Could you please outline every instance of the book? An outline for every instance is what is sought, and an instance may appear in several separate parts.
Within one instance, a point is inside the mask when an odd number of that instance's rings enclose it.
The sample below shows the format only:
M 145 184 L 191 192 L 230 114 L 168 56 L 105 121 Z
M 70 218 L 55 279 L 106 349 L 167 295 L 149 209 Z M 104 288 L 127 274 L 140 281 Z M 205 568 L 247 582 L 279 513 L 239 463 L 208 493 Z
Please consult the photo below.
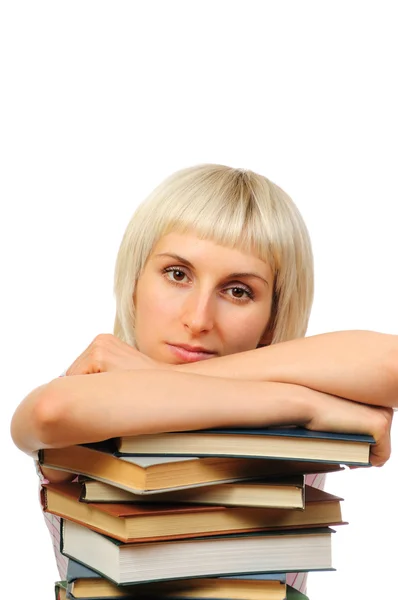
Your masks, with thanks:
M 131 600 L 139 599 L 142 600 L 146 598 L 150 600 L 163 598 L 169 600 L 187 600 L 191 599 L 202 600 L 309 600 L 309 597 L 287 584 L 275 581 L 254 581 L 242 584 L 244 580 L 239 580 L 238 584 L 231 584 L 219 588 L 208 584 L 201 586 L 197 583 L 195 589 L 182 590 L 178 589 L 180 586 L 173 587 L 173 591 L 154 590 L 153 593 L 158 595 L 151 595 L 149 591 L 141 592 L 141 596 L 133 593 L 125 595 L 121 592 L 114 596 L 109 595 L 105 596 L 101 595 L 88 597 L 84 596 L 75 596 L 72 592 L 68 592 L 68 595 L 63 597 L 72 600 L 84 599 L 85 600 L 112 600 L 112 598 L 127 598 Z M 152 587 L 152 583 L 147 585 Z M 193 580 L 197 582 L 202 580 Z
M 329 528 L 290 530 L 244 534 L 235 534 L 168 541 L 137 543 L 124 543 L 69 520 L 63 518 L 61 528 L 61 552 L 66 556 L 87 566 L 118 585 L 131 585 L 139 583 L 225 575 L 276 572 L 294 572 L 332 569 L 331 554 L 331 539 L 333 530 Z
M 219 505 L 179 504 L 134 504 L 83 503 L 79 501 L 80 488 L 78 483 L 43 484 L 41 492 L 43 510 L 83 525 L 125 543 L 133 543 L 157 540 L 166 540 L 208 536 L 223 534 L 290 528 L 304 527 L 308 528 L 343 524 L 341 512 L 340 498 L 308 486 L 305 491 L 306 501 L 304 510 L 295 510 L 243 507 L 227 507 Z
M 66 600 L 68 596 L 67 595 L 67 581 L 58 581 L 54 583 L 55 600 Z
M 154 493 L 149 495 L 135 494 L 108 484 L 88 478 L 80 477 L 79 482 L 81 487 L 80 498 L 81 502 L 132 503 L 148 502 L 152 503 L 161 502 L 208 504 L 219 504 L 225 506 L 246 506 L 270 508 L 304 509 L 304 476 L 300 475 L 285 478 L 278 478 L 270 481 L 258 480 L 243 481 L 224 484 L 190 488 L 176 491 L 171 491 L 160 493 Z
M 340 470 L 340 465 L 333 463 L 263 460 L 238 458 L 196 457 L 143 456 L 139 457 L 115 456 L 113 447 L 111 443 L 70 446 L 66 448 L 55 448 L 40 450 L 38 455 L 39 463 L 43 466 L 86 476 L 137 494 L 147 494 L 205 485 L 297 474 L 308 474 Z
M 93 600 L 119 598 L 164 598 L 171 599 L 196 598 L 211 598 L 215 600 L 225 600 L 233 598 L 237 600 L 304 600 L 308 598 L 287 585 L 285 574 L 254 574 L 246 576 L 201 578 L 161 582 L 130 586 L 119 586 L 104 578 L 94 571 L 69 558 L 67 575 L 68 587 L 68 597 L 72 600 Z
M 325 461 L 350 465 L 369 465 L 370 449 L 375 440 L 370 436 L 312 431 L 299 427 L 286 427 L 282 428 L 246 429 L 213 429 L 119 437 L 114 439 L 118 455 L 152 455 L 207 456 L 280 459 L 320 461 Z

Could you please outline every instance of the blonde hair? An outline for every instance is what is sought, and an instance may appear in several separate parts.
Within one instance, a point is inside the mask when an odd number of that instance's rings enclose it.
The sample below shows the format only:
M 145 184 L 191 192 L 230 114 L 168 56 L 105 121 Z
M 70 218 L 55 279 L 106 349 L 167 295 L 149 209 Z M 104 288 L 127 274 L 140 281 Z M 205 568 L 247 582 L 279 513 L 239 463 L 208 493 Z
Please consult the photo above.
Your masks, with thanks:
M 216 164 L 204 164 L 178 171 L 162 182 L 136 210 L 126 229 L 118 253 L 115 270 L 114 289 L 116 300 L 116 311 L 114 335 L 134 346 L 134 324 L 135 310 L 133 298 L 136 283 L 153 248 L 161 237 L 172 232 L 193 232 L 201 238 L 256 254 L 270 265 L 275 276 L 273 306 L 271 318 L 272 344 L 304 336 L 307 329 L 313 298 L 313 259 L 310 240 L 306 226 L 295 204 L 283 190 L 263 176 L 249 170 L 238 169 Z

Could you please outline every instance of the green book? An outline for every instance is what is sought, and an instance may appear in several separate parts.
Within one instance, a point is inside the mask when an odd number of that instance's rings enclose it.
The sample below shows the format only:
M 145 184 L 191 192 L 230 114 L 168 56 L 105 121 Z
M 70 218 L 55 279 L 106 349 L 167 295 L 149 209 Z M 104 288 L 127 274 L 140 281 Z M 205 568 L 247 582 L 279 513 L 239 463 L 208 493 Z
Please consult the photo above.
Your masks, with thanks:
M 66 600 L 67 598 L 67 588 L 68 582 L 66 581 L 58 581 L 54 583 L 55 600 Z

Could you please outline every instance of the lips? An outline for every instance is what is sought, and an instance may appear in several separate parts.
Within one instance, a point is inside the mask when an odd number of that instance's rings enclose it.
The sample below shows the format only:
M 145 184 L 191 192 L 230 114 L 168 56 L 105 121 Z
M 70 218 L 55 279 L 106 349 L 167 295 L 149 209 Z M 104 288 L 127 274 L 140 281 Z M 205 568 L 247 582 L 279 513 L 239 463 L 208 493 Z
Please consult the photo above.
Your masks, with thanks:
M 205 360 L 217 356 L 217 352 L 212 352 L 202 347 L 198 346 L 191 346 L 183 344 L 176 345 L 167 343 L 167 345 L 173 354 L 183 362 L 193 362 L 201 360 Z
M 181 348 L 191 352 L 199 352 L 211 354 L 215 354 L 216 353 L 212 351 L 200 346 L 192 346 L 185 344 L 170 344 L 174 346 Z

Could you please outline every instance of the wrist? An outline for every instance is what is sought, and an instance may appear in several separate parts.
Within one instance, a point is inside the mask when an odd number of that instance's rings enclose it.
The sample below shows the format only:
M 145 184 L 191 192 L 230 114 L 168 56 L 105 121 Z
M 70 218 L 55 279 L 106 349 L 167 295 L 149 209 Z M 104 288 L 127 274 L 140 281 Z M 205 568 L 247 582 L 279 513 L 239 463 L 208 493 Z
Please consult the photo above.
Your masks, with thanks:
M 316 400 L 319 393 L 309 388 L 296 384 L 280 383 L 283 398 L 286 408 L 286 414 L 289 418 L 293 417 L 295 425 L 307 426 L 313 418 L 316 411 Z
M 251 385 L 260 386 L 261 391 L 257 402 L 250 402 L 241 407 L 243 411 L 242 418 L 249 423 L 249 427 L 300 426 L 306 427 L 313 417 L 314 411 L 314 404 L 313 391 L 298 385 L 275 382 L 246 382 L 247 389 L 249 395 Z

